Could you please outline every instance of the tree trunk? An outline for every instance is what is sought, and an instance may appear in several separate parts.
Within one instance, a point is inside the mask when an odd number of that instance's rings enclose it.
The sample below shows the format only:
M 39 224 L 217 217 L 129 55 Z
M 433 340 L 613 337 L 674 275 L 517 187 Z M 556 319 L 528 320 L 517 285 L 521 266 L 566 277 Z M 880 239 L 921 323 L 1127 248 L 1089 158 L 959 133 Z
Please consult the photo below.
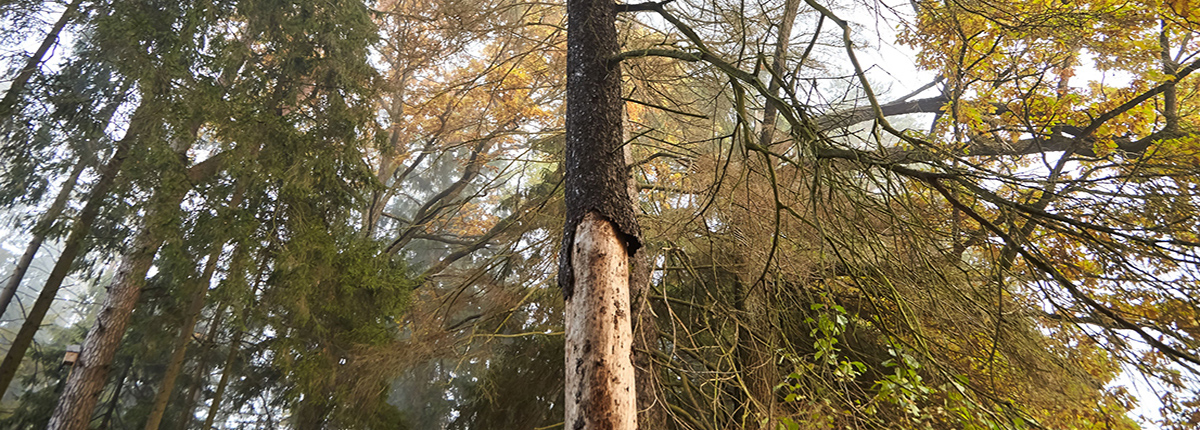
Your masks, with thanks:
M 4 97 L 0 102 L 0 122 L 6 122 L 15 111 L 17 100 L 32 76 L 40 67 L 50 49 L 57 43 L 59 35 L 67 23 L 74 18 L 83 0 L 73 0 L 66 8 L 63 13 L 46 36 L 37 50 L 27 61 L 25 65 L 18 73 L 11 83 Z
M 31 308 L 14 341 L 0 366 L 0 393 L 5 392 L 13 379 L 37 331 L 40 327 L 59 289 L 71 269 L 75 259 L 83 246 L 84 239 L 90 231 L 91 226 L 98 214 L 104 199 L 108 194 L 129 152 L 135 138 L 133 131 L 137 124 L 131 124 L 130 133 L 119 142 L 113 155 L 100 172 L 100 177 L 90 192 L 83 209 L 74 224 L 62 251 L 41 292 Z M 145 111 L 140 107 L 131 123 L 137 122 L 139 114 Z
M 563 234 L 558 281 L 566 299 L 566 419 L 566 428 L 573 430 L 610 429 L 636 429 L 637 423 L 635 372 L 631 361 L 632 345 L 629 276 L 629 261 L 641 245 L 624 152 L 620 65 L 612 60 L 618 51 L 615 3 L 610 0 L 569 0 L 567 4 L 568 38 L 565 173 L 566 220 Z
M 745 414 L 739 424 L 744 428 L 776 429 L 776 404 L 773 387 L 783 381 L 775 366 L 775 335 L 773 309 L 771 302 L 771 283 L 764 281 L 754 285 L 745 285 L 738 283 L 740 297 L 736 298 L 738 307 L 748 319 L 738 326 L 737 348 L 741 374 L 747 391 L 747 398 L 741 408 Z M 798 11 L 800 0 L 786 0 L 774 50 L 771 68 L 773 76 L 768 86 L 770 96 L 777 96 L 781 87 L 792 30 Z M 758 145 L 769 149 L 773 143 L 777 117 L 777 106 L 767 99 L 764 109 Z
M 773 55 L 772 72 L 773 76 L 768 85 L 768 91 L 771 96 L 778 96 L 785 70 L 786 58 L 792 31 L 798 12 L 799 0 L 785 0 L 784 15 L 781 20 Z M 760 134 L 759 145 L 765 148 L 769 148 L 772 142 L 775 129 L 778 109 L 776 105 L 768 100 L 765 104 L 762 125 L 762 129 Z
M 234 335 L 230 342 L 229 351 L 226 358 L 222 374 L 215 391 L 202 429 L 211 429 L 213 425 L 223 399 L 233 367 L 236 362 L 237 357 L 241 340 L 245 332 L 244 330 L 238 330 Z
M 746 392 L 740 409 L 742 413 L 737 424 L 742 428 L 775 429 L 773 386 L 783 380 L 775 369 L 775 363 L 773 355 L 773 328 L 770 323 L 771 317 L 769 284 L 765 281 L 755 285 L 747 286 L 740 282 L 735 285 L 738 296 L 734 306 L 746 317 L 746 321 L 738 324 L 736 351 L 739 364 L 737 368 Z
M 201 387 L 207 383 L 208 379 L 204 376 L 209 370 L 209 363 L 208 358 L 216 337 L 223 322 L 227 307 L 220 301 L 217 306 L 217 310 L 210 323 L 209 329 L 205 338 L 206 342 L 201 342 L 202 350 L 197 354 L 202 358 L 196 367 L 193 382 L 189 387 L 184 403 L 186 407 L 182 408 L 178 422 L 180 430 L 190 428 L 195 416 L 194 414 L 198 401 Z
M 48 231 L 64 210 L 71 194 L 74 189 L 80 175 L 87 164 L 82 157 L 74 167 L 52 204 L 39 220 L 32 230 L 33 236 L 26 249 L 10 276 L 4 288 L 0 293 L 0 315 L 4 314 L 16 293 L 23 278 L 44 241 Z
M 630 273 L 630 290 L 633 339 L 632 363 L 635 369 L 636 395 L 636 403 L 639 412 L 637 420 L 638 428 L 645 429 L 660 429 L 667 428 L 667 406 L 661 395 L 658 369 L 654 362 L 654 353 L 658 348 L 659 336 L 655 318 L 649 300 L 651 266 L 644 250 L 639 250 L 631 260 Z
M 86 430 L 96 403 L 104 385 L 114 357 L 146 280 L 147 273 L 170 225 L 157 221 L 162 211 L 176 210 L 191 187 L 187 186 L 178 186 L 165 191 L 161 190 L 151 197 L 151 206 L 144 217 L 140 231 L 131 248 L 126 251 L 119 269 L 110 284 L 108 293 L 93 325 L 86 338 L 75 369 L 68 380 L 68 384 L 53 414 L 48 428 L 55 430 Z M 179 150 L 185 152 L 190 145 L 184 145 Z
M 132 360 L 129 360 L 119 377 L 112 396 L 100 423 L 99 430 L 105 430 L 109 429 L 113 420 L 119 401 L 121 392 L 126 381 L 131 368 L 132 368 Z
M 88 427 L 94 408 L 103 388 L 115 354 L 146 279 L 146 275 L 163 240 L 159 229 L 144 221 L 142 228 L 132 247 L 124 255 L 119 270 L 110 284 L 108 293 L 92 328 L 87 335 L 75 368 L 68 380 L 68 384 L 52 416 L 48 428 L 56 430 L 84 430 Z M 147 214 L 146 219 L 154 219 L 154 214 Z
M 365 210 L 362 228 L 366 237 L 372 237 L 392 194 L 393 179 L 399 167 L 400 149 L 404 110 L 403 97 L 408 74 L 403 73 L 396 76 L 394 84 L 395 90 L 390 108 L 387 112 L 393 123 L 390 132 L 388 148 L 380 154 L 381 160 L 377 179 L 384 188 L 373 192 L 366 212 Z
M 188 346 L 193 337 L 195 326 L 200 314 L 203 309 L 206 296 L 223 246 L 223 242 L 215 242 L 206 262 L 203 273 L 195 283 L 188 308 L 185 317 L 173 346 L 173 352 L 155 397 L 153 405 L 145 426 L 146 430 L 157 430 L 165 412 L 176 382 L 184 363 Z

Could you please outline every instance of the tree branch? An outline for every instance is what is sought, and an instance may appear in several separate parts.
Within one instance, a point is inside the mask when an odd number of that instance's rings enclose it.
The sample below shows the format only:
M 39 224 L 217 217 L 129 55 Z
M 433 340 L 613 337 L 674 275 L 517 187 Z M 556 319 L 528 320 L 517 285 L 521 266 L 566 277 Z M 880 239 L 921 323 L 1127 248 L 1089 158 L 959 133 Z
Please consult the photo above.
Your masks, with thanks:
M 652 11 L 661 10 L 664 5 L 672 3 L 675 0 L 664 0 L 656 2 L 647 2 L 632 4 L 623 4 L 619 3 L 615 5 L 616 12 L 620 13 L 627 12 Z

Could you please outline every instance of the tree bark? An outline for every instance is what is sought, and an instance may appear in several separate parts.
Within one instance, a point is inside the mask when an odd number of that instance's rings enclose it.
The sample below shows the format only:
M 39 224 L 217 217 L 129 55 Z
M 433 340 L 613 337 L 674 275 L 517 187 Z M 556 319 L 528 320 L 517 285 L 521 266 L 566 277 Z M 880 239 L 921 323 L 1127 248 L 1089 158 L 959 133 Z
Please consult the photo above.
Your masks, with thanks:
M 67 386 L 51 418 L 48 429 L 61 430 L 83 430 L 87 428 L 97 401 L 103 388 L 115 354 L 146 279 L 146 275 L 163 240 L 161 232 L 148 222 L 144 222 L 132 247 L 124 255 L 119 269 L 112 281 L 102 307 L 92 328 L 87 335 L 75 368 L 68 380 Z M 147 214 L 146 219 L 154 219 L 154 214 Z
M 122 262 L 108 289 L 108 293 L 94 323 L 85 340 L 75 369 L 71 374 L 66 388 L 52 416 L 48 428 L 56 430 L 83 430 L 87 428 L 94 408 L 104 385 L 114 357 L 145 283 L 147 273 L 170 225 L 157 220 L 162 212 L 176 210 L 191 187 L 187 186 L 177 186 L 170 189 L 160 189 L 151 198 L 151 206 L 144 217 L 137 237 L 122 258 Z M 190 179 L 192 173 L 185 169 L 181 174 Z M 179 151 L 186 151 L 190 145 L 183 145 Z
M 0 102 L 0 122 L 7 121 L 15 111 L 17 99 L 34 74 L 40 67 L 50 49 L 55 45 L 62 30 L 74 17 L 83 1 L 81 0 L 73 0 L 66 8 L 63 13 L 46 36 L 37 50 L 27 61 L 25 65 L 18 73 L 11 83 L 4 97 Z
M 0 293 L 0 315 L 4 314 L 18 289 L 23 278 L 44 241 L 50 228 L 62 213 L 83 169 L 88 165 L 82 158 L 76 164 L 52 204 L 42 216 L 32 231 L 33 236 L 26 249 L 10 276 L 4 288 Z
M 629 190 L 629 175 L 623 152 L 623 102 L 621 98 L 621 75 L 619 62 L 614 61 L 618 47 L 618 38 L 615 26 L 615 3 L 604 0 L 572 0 L 567 2 L 568 16 L 568 42 L 564 187 L 566 206 L 566 221 L 560 259 L 558 283 L 568 299 L 572 294 L 573 282 L 571 255 L 577 226 L 586 214 L 594 211 L 615 225 L 629 255 L 633 255 L 640 246 L 640 232 Z

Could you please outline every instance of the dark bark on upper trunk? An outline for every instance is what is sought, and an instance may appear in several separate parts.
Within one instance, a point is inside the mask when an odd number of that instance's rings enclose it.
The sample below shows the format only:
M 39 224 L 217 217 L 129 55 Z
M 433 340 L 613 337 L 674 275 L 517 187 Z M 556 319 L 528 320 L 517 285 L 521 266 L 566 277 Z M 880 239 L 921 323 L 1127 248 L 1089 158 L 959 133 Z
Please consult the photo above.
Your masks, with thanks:
M 637 428 L 637 406 L 636 371 L 631 360 L 633 339 L 630 303 L 630 260 L 641 246 L 640 231 L 636 218 L 623 133 L 623 107 L 619 63 L 613 60 L 619 46 L 615 24 L 616 7 L 612 0 L 569 0 L 567 4 L 568 40 L 565 153 L 564 157 L 566 216 L 558 279 L 566 300 L 566 376 L 566 428 L 573 430 L 610 429 L 628 430 Z
M 640 231 L 629 194 L 629 177 L 623 153 L 623 102 L 621 98 L 620 63 L 611 60 L 618 52 L 618 39 L 615 24 L 616 8 L 612 0 L 570 0 L 568 4 L 568 46 L 566 112 L 565 184 L 566 218 L 559 270 L 559 284 L 567 298 L 571 296 L 574 282 L 571 261 L 576 227 L 587 213 L 594 211 L 616 225 L 631 256 L 641 246 Z

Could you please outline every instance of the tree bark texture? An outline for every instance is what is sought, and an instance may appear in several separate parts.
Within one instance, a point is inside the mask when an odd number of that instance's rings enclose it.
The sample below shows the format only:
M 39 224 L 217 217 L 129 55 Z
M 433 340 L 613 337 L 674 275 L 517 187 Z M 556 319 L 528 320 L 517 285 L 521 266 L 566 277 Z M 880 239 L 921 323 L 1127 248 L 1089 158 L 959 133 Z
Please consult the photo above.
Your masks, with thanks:
M 641 246 L 625 153 L 623 130 L 624 111 L 621 96 L 620 63 L 614 60 L 619 47 L 615 24 L 616 6 L 612 0 L 567 0 L 568 41 L 565 152 L 564 158 L 566 217 L 560 259 L 558 281 L 566 299 L 566 410 L 565 428 L 571 430 L 613 429 L 628 430 L 637 428 L 635 373 L 631 358 L 633 340 L 630 305 L 630 259 Z
M 108 293 L 94 324 L 86 338 L 74 370 L 68 379 L 67 385 L 51 418 L 48 429 L 59 430 L 83 430 L 88 428 L 96 404 L 105 384 L 108 373 L 111 369 L 113 358 L 123 336 L 134 307 L 140 296 L 146 275 L 163 240 L 157 229 L 145 222 L 133 244 L 123 257 L 121 264 L 108 289 Z M 146 217 L 152 220 L 153 214 Z
M 566 303 L 566 428 L 574 430 L 631 430 L 637 428 L 635 373 L 631 359 L 632 339 L 628 282 L 629 278 L 629 259 L 623 239 L 613 224 L 592 211 L 577 226 L 573 265 L 576 277 L 575 292 Z
M 615 225 L 618 234 L 631 256 L 641 246 L 640 233 L 629 191 L 629 176 L 623 153 L 623 106 L 619 63 L 613 60 L 619 47 L 615 23 L 615 4 L 610 0 L 571 0 L 567 2 L 568 22 L 568 36 L 565 174 L 566 223 L 561 251 L 558 282 L 567 298 L 571 297 L 574 284 L 571 259 L 576 227 L 586 214 L 594 211 Z
M 32 231 L 33 236 L 10 276 L 4 288 L 0 292 L 0 316 L 5 313 L 38 251 L 43 243 L 50 228 L 62 213 L 77 182 L 79 177 L 87 163 L 81 159 L 76 164 L 51 205 L 39 220 Z

